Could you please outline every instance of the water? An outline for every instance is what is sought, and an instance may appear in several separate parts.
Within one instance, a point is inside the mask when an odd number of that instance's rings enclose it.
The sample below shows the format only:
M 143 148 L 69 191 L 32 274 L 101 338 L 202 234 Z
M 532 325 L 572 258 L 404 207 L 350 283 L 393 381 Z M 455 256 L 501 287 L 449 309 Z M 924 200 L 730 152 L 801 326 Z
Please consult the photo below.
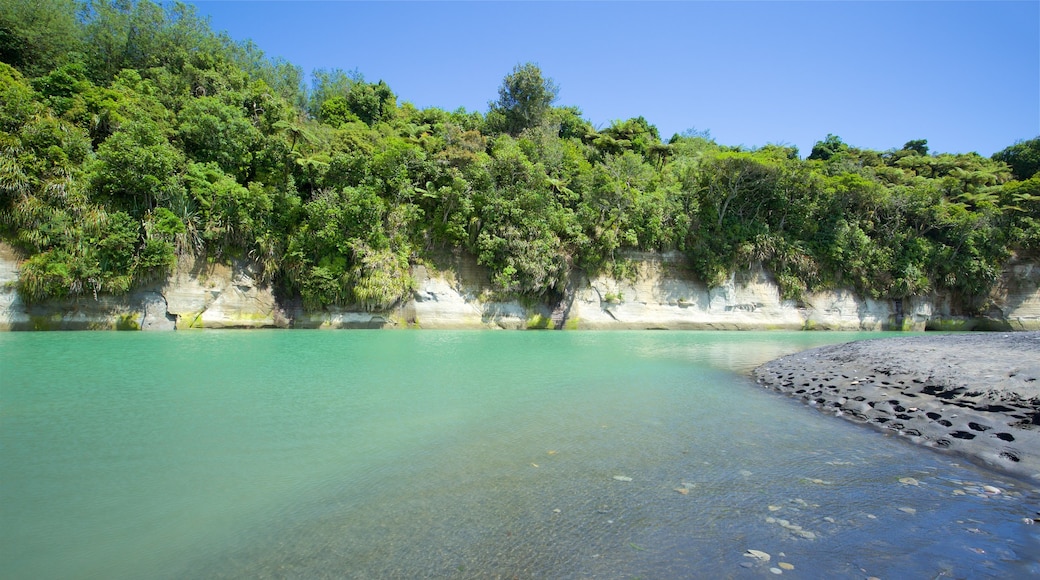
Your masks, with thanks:
M 1019 577 L 1040 575 L 1040 526 L 1022 523 L 1040 508 L 1040 494 L 1032 487 L 822 414 L 754 385 L 745 373 L 761 362 L 805 348 L 877 335 L 832 333 L 208 331 L 193 333 L 0 333 L 0 577 L 13 579 L 142 578 L 604 578 L 763 577 L 781 562 L 799 577 Z M 770 553 L 765 565 L 743 555 L 748 548 Z M 982 493 L 983 484 L 1003 488 L 999 496 Z

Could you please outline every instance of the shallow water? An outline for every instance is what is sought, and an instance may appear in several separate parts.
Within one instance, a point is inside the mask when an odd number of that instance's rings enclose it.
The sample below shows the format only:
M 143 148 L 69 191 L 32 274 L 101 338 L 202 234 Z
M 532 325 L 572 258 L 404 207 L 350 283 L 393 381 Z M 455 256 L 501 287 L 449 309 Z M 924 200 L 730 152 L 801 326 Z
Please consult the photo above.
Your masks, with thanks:
M 1027 485 L 820 413 L 753 384 L 745 374 L 760 362 L 812 346 L 876 336 L 844 333 L 207 331 L 194 333 L 0 333 L 0 576 L 7 578 L 490 578 L 771 577 L 770 568 L 802 577 L 1015 577 L 1040 575 L 1040 526 L 1022 522 L 1040 509 L 1040 493 Z M 768 552 L 768 564 L 744 555 L 747 548 Z M 998 486 L 1002 494 L 985 494 L 981 485 Z

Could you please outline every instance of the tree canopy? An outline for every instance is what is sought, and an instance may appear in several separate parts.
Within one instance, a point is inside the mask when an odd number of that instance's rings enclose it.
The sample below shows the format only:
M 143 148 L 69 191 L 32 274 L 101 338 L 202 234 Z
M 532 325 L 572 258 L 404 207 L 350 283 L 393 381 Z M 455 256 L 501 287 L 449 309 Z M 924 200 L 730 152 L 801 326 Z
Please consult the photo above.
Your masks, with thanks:
M 545 119 L 558 95 L 558 87 L 552 79 L 543 77 L 540 68 L 532 62 L 514 66 L 513 71 L 505 77 L 498 91 L 499 97 L 497 101 L 490 103 L 489 121 L 492 131 L 499 130 L 515 136 L 525 129 L 537 126 Z
M 1040 249 L 1040 138 L 1019 142 L 991 157 L 933 152 L 923 138 L 886 151 L 863 150 L 827 134 L 804 160 L 793 147 L 773 145 L 750 149 L 719 144 L 706 133 L 691 132 L 664 140 L 644 116 L 594 127 L 575 106 L 554 106 L 559 88 L 536 64 L 519 64 L 505 76 L 486 112 L 417 107 L 399 98 L 383 80 L 372 84 L 357 72 L 316 71 L 308 87 L 298 66 L 265 57 L 254 45 L 214 33 L 189 5 L 125 0 L 0 0 L 0 237 L 24 252 L 18 289 L 27 301 L 127 292 L 139 283 L 164 277 L 184 254 L 253 260 L 278 293 L 314 309 L 345 304 L 382 309 L 406 297 L 414 286 L 409 266 L 448 251 L 470 253 L 486 268 L 498 293 L 547 299 L 562 294 L 572 271 L 626 273 L 626 251 L 679 251 L 708 284 L 720 285 L 737 269 L 758 261 L 775 275 L 786 297 L 797 298 L 808 291 L 842 287 L 882 300 L 942 291 L 967 299 L 986 294 L 1010 255 L 1036 255 Z

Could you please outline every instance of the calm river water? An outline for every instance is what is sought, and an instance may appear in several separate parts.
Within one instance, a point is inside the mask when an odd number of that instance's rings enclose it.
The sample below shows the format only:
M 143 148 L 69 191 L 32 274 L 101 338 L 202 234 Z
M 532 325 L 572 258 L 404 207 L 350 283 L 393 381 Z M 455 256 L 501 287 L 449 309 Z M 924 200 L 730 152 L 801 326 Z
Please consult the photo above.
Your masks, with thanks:
M 1040 509 L 1040 494 L 1032 487 L 823 414 L 753 384 L 746 373 L 759 363 L 804 348 L 878 335 L 840 333 L 303 331 L 206 331 L 169 333 L 0 333 L 0 577 L 9 579 L 266 578 L 653 578 L 761 577 L 846 578 L 1020 577 L 1040 575 L 1040 526 L 1022 522 Z M 769 563 L 744 555 L 749 548 L 770 554 Z M 981 485 L 998 486 L 1003 494 L 985 494 Z

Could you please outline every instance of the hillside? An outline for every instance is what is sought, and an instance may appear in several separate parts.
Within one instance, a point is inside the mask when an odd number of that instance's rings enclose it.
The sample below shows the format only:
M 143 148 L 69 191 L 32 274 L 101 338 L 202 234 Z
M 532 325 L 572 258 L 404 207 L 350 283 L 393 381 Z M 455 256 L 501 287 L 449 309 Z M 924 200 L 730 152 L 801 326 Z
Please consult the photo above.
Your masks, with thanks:
M 556 303 L 575 273 L 630 278 L 636 270 L 630 252 L 676 252 L 709 288 L 720 287 L 738 270 L 760 263 L 775 279 L 783 299 L 798 300 L 809 293 L 847 288 L 867 300 L 900 300 L 940 292 L 980 312 L 1010 258 L 1035 257 L 1040 249 L 1040 139 L 1016 143 L 988 159 L 975 153 L 934 153 L 922 138 L 885 151 L 862 150 L 828 134 L 803 158 L 795 148 L 773 145 L 751 150 L 717 143 L 704 133 L 662 137 L 642 116 L 594 128 L 577 107 L 556 105 L 557 85 L 533 64 L 518 64 L 504 79 L 487 111 L 417 109 L 385 84 L 340 70 L 316 71 L 308 85 L 299 66 L 266 58 L 256 46 L 216 33 L 185 4 L 0 0 L 0 237 L 20 253 L 17 293 L 25 304 L 123 294 L 170 277 L 180 260 L 253 263 L 258 283 L 272 287 L 279 300 L 313 311 L 344 306 L 379 311 L 408 299 L 417 286 L 412 268 L 445 253 L 475 257 L 496 296 Z

